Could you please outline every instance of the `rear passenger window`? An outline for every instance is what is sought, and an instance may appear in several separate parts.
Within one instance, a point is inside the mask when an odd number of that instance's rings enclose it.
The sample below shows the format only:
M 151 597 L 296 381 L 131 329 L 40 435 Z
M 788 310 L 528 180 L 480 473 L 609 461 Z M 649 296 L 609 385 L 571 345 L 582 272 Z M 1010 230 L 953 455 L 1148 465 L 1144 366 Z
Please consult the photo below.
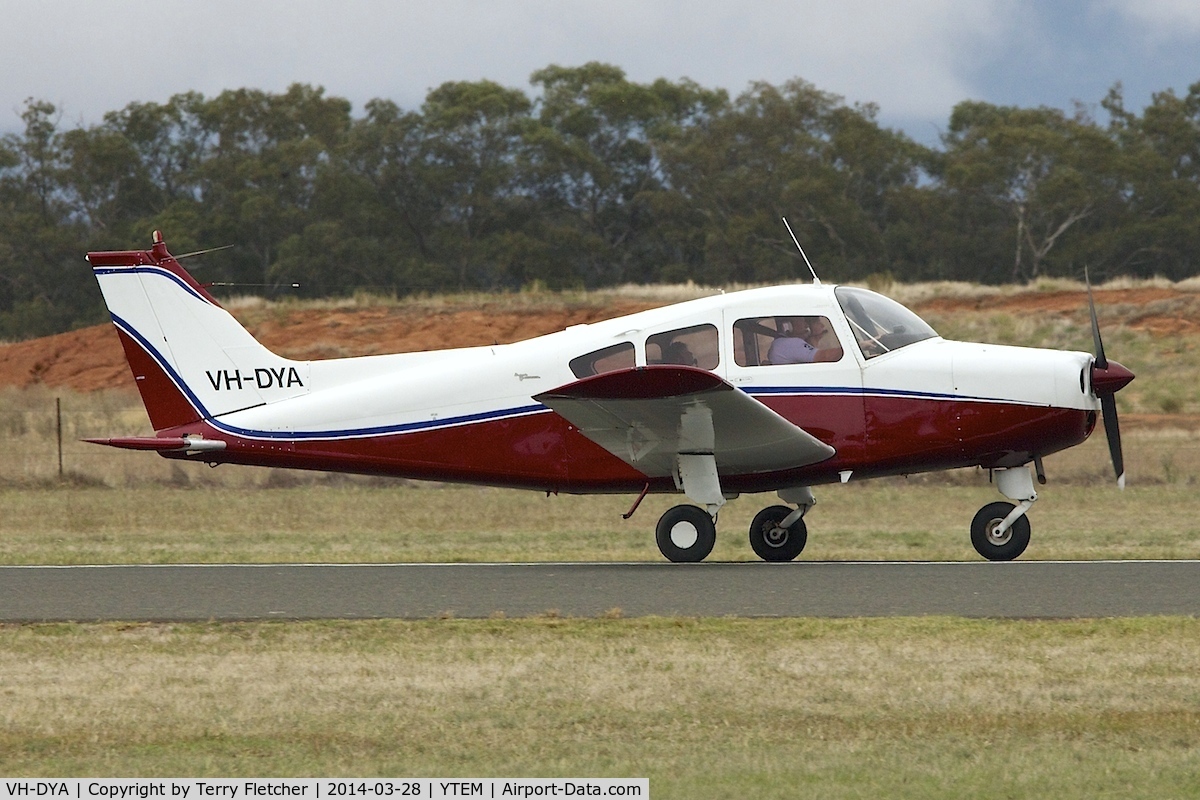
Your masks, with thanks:
M 621 369 L 632 368 L 636 365 L 635 353 L 633 343 L 625 342 L 577 357 L 569 362 L 570 369 L 577 378 L 583 378 Z
M 646 356 L 648 364 L 672 364 L 697 367 L 707 370 L 716 369 L 719 364 L 718 331 L 714 325 L 706 324 L 664 332 L 648 337 L 646 343 Z

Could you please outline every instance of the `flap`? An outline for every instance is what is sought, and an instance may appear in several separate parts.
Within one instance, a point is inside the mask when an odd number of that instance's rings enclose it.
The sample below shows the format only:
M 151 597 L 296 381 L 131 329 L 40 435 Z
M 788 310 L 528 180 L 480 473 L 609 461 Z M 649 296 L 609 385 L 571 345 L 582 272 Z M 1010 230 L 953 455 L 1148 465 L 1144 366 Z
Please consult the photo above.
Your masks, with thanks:
M 692 367 L 657 365 L 615 371 L 593 376 L 533 397 L 574 424 L 582 434 L 649 477 L 673 476 L 679 454 L 714 454 L 719 474 L 729 475 L 761 473 L 801 467 L 828 459 L 836 450 L 712 373 Z

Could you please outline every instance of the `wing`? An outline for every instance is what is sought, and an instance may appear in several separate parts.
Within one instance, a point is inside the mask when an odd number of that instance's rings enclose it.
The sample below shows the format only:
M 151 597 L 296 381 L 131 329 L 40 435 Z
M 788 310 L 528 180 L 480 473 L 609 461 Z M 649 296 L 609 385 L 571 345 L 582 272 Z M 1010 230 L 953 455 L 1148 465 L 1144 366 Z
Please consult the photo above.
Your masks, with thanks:
M 835 450 L 714 374 L 691 367 L 656 365 L 615 371 L 587 378 L 533 397 L 574 424 L 582 434 L 649 477 L 673 476 L 680 455 L 713 454 L 719 474 L 751 474 L 801 467 L 828 459 Z

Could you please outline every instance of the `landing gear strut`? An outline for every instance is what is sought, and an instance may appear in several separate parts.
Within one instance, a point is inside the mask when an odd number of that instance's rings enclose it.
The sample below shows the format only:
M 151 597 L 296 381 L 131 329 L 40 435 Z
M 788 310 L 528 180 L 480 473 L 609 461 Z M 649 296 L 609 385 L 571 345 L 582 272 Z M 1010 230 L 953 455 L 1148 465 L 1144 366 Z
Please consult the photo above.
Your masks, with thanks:
M 681 505 L 673 507 L 663 514 L 656 527 L 656 541 L 661 553 L 671 562 L 699 562 L 710 554 L 715 544 L 717 514 L 727 499 L 721 489 L 714 456 L 710 454 L 684 453 L 678 456 L 675 479 L 676 485 L 690 499 L 705 506 Z M 807 542 L 807 529 L 803 518 L 816 502 L 809 486 L 793 486 L 779 490 L 778 495 L 784 502 L 797 504 L 796 509 L 781 505 L 768 507 L 757 514 L 750 527 L 749 537 L 752 549 L 763 560 L 775 562 L 791 561 L 799 555 Z M 648 489 L 648 484 L 625 518 L 629 518 Z

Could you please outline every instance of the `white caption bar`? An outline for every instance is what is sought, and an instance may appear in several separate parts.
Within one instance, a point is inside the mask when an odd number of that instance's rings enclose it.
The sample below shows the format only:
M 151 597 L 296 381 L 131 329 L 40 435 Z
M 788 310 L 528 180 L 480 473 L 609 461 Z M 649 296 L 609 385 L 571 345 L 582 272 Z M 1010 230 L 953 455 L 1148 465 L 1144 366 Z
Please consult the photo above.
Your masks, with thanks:
M 0 800 L 51 800 L 58 798 L 81 800 L 147 800 L 151 798 L 174 798 L 178 800 L 251 800 L 255 798 L 300 798 L 304 800 L 401 798 L 577 798 L 596 797 L 649 799 L 649 780 L 645 778 L 471 779 L 445 778 L 395 779 L 189 779 L 84 779 L 40 780 L 6 779 L 0 781 Z

